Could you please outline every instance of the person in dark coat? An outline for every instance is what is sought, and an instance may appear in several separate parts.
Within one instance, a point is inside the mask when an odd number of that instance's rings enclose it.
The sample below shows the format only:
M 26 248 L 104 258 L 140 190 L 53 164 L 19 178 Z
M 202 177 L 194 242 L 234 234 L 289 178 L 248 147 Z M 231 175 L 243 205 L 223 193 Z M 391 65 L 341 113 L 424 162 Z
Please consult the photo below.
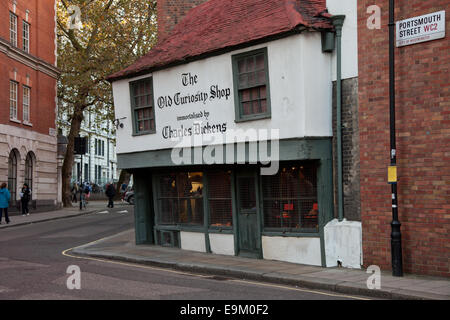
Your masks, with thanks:
M 1 187 L 0 188 L 0 225 L 1 223 L 3 211 L 5 214 L 5 220 L 8 225 L 10 221 L 8 214 L 8 210 L 10 198 L 10 193 L 8 189 L 6 187 L 6 183 L 2 183 Z
M 25 216 L 25 215 L 29 215 L 29 211 L 28 204 L 30 200 L 31 196 L 31 191 L 28 185 L 28 184 L 24 183 L 23 187 L 20 194 L 21 198 L 22 215 Z
M 113 199 L 116 193 L 116 191 L 113 183 L 110 183 L 107 187 L 105 192 L 107 196 L 109 201 L 108 204 L 108 208 L 113 208 L 114 206 Z

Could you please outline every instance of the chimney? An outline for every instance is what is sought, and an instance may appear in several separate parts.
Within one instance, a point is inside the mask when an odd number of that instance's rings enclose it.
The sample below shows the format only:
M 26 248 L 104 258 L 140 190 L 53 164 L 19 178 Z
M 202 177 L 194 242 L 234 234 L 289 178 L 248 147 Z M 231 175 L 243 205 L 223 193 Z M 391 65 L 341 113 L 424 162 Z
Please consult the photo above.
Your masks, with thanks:
M 189 10 L 209 0 L 157 0 L 157 11 L 158 33 L 158 42 L 160 42 L 169 36 L 174 26 L 187 14 Z

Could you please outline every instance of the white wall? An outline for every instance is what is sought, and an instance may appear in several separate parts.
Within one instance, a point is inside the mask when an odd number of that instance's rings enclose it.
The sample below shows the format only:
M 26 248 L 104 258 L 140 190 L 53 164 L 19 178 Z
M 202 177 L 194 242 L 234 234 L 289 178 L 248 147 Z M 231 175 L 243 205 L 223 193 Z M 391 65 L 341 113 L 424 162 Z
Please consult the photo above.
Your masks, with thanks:
M 234 244 L 234 235 L 232 234 L 224 234 L 210 233 L 209 236 L 211 252 L 215 254 L 230 255 L 235 255 Z
M 182 231 L 180 232 L 181 244 L 181 249 L 186 250 L 201 252 L 206 252 L 205 235 L 204 233 L 192 232 L 186 232 Z
M 204 91 L 209 93 L 211 85 L 217 85 L 221 88 L 231 88 L 231 95 L 228 100 L 224 99 L 190 104 L 168 108 L 155 108 L 156 134 L 132 137 L 132 122 L 130 102 L 129 82 L 149 76 L 120 80 L 113 83 L 116 118 L 123 118 L 124 128 L 117 130 L 117 150 L 119 154 L 151 150 L 174 148 L 178 142 L 164 139 L 162 135 L 163 127 L 169 125 L 174 128 L 191 126 L 195 120 L 177 121 L 177 117 L 195 112 L 206 111 L 210 113 L 209 124 L 227 123 L 227 129 L 280 129 L 280 139 L 320 136 L 332 136 L 331 115 L 331 55 L 321 53 L 321 36 L 319 32 L 301 34 L 213 57 L 183 65 L 155 72 L 153 76 L 155 104 L 159 96 L 172 96 L 178 92 L 193 94 Z M 232 55 L 267 46 L 269 70 L 272 117 L 266 120 L 260 120 L 235 124 L 235 115 L 232 67 Z M 198 76 L 198 82 L 195 86 L 184 87 L 181 82 L 181 73 L 189 73 Z M 195 141 L 195 145 L 205 144 L 203 141 Z M 209 136 L 223 136 L 219 133 Z
M 331 267 L 337 266 L 337 260 L 341 261 L 343 267 L 354 268 L 361 268 L 362 262 L 362 229 L 361 222 L 353 221 L 348 221 L 345 219 L 340 223 L 336 218 L 327 224 L 324 228 L 324 240 L 325 244 L 326 266 Z
M 346 16 L 343 27 L 342 34 L 342 78 L 345 79 L 359 76 L 358 75 L 358 45 L 357 40 L 358 36 L 357 27 L 357 0 L 327 0 L 327 7 L 330 14 L 335 15 L 344 15 Z M 334 82 L 336 79 L 336 52 L 334 52 L 332 62 L 332 78 Z
M 321 266 L 321 261 L 320 238 L 315 238 L 307 237 L 303 238 L 293 237 L 274 237 L 262 236 L 263 259 L 283 261 L 294 263 L 310 265 Z

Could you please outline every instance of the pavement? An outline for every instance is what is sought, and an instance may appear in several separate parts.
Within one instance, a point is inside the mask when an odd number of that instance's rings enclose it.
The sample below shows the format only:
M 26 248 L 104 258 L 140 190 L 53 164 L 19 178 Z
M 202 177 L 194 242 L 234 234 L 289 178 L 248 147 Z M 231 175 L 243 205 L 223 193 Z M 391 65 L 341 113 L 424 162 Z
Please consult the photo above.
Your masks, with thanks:
M 70 208 L 64 208 L 59 210 L 44 212 L 37 212 L 35 213 L 31 212 L 29 216 L 15 215 L 9 216 L 10 221 L 7 225 L 3 216 L 0 226 L 0 229 L 38 223 L 60 219 L 74 217 L 89 214 L 103 210 L 107 210 L 107 201 L 91 201 L 87 204 L 86 209 L 80 210 L 78 202 L 73 204 L 74 206 Z M 115 202 L 115 207 L 120 206 L 129 207 L 129 204 L 120 202 Z
M 240 257 L 195 252 L 173 248 L 150 245 L 135 245 L 135 240 L 134 228 L 109 237 L 105 238 L 71 249 L 69 253 L 79 256 L 149 265 L 203 274 L 211 274 L 223 279 L 234 278 L 267 282 L 320 290 L 332 291 L 341 293 L 387 299 L 442 300 L 450 300 L 450 279 L 407 274 L 402 277 L 393 277 L 390 272 L 381 272 L 381 285 L 379 289 L 369 289 L 367 285 L 368 279 L 372 274 L 362 269 L 330 268 L 302 265 L 278 261 L 251 259 Z M 24 217 L 20 216 L 13 217 L 10 224 L 1 224 L 0 229 L 22 225 L 78 216 L 107 210 L 105 201 L 96 201 L 89 204 L 87 210 L 80 211 L 78 207 L 70 208 L 49 212 L 32 214 Z M 130 205 L 116 202 L 116 206 L 123 206 L 125 210 Z

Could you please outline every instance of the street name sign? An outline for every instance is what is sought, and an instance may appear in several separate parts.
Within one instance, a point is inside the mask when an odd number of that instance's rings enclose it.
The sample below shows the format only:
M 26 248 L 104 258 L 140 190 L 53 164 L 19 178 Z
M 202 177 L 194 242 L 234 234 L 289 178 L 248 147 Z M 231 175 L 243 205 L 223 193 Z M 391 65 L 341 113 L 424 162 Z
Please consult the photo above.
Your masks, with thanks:
M 398 21 L 396 24 L 396 46 L 400 47 L 433 40 L 445 38 L 445 10 L 433 13 Z

